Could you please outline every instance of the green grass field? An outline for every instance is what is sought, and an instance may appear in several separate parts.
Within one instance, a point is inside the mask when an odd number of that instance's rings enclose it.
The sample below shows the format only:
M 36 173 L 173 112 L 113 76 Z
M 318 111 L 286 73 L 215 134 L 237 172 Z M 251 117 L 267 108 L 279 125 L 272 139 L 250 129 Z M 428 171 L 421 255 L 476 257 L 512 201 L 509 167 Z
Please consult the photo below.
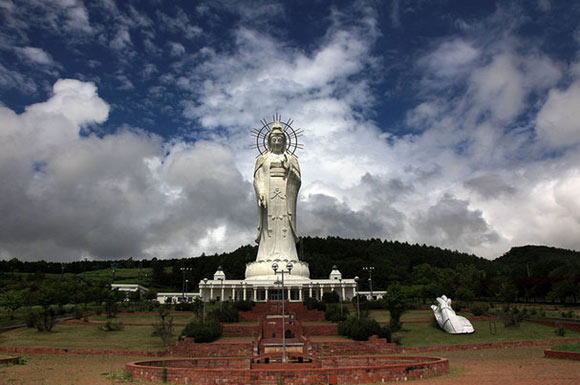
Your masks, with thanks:
M 403 347 L 428 346 L 462 344 L 471 344 L 493 342 L 504 342 L 534 340 L 541 340 L 567 338 L 580 338 L 580 332 L 575 332 L 568 329 L 564 337 L 560 337 L 555 334 L 553 327 L 527 322 L 522 322 L 519 328 L 504 327 L 502 322 L 495 321 L 496 328 L 494 335 L 490 329 L 490 323 L 486 321 L 476 321 L 472 323 L 476 331 L 475 333 L 467 335 L 450 335 L 438 328 L 433 327 L 430 323 L 409 323 L 403 325 L 403 331 L 396 333 L 402 338 L 401 342 Z
M 152 350 L 164 350 L 160 337 L 155 337 L 151 335 L 153 328 L 149 326 L 127 326 L 122 331 L 107 332 L 100 330 L 94 325 L 56 325 L 51 332 L 39 332 L 35 329 L 29 328 L 22 328 L 6 332 L 0 335 L 0 346 L 13 347 L 43 347 L 66 348 L 101 349 L 145 351 Z M 173 344 L 183 328 L 176 326 Z
M 553 350 L 558 350 L 562 351 L 575 352 L 580 353 L 580 342 L 578 343 L 562 344 L 556 345 L 551 348 Z

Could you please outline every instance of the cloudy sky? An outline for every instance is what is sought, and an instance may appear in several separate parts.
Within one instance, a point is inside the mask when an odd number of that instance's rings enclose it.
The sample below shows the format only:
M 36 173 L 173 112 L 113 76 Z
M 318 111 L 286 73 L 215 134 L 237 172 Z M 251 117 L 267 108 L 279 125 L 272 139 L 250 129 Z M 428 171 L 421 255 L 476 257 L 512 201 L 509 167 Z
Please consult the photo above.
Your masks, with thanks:
M 304 149 L 298 153 L 303 181 L 298 204 L 298 231 L 304 235 L 378 238 L 441 246 L 493 259 L 517 245 L 540 244 L 580 250 L 580 4 L 567 1 L 390 1 L 332 2 L 326 1 L 258 2 L 226 1 L 0 0 L 0 258 L 63 260 L 194 256 L 230 250 L 253 241 L 258 219 L 251 180 L 255 158 L 250 130 L 277 112 L 305 130 Z

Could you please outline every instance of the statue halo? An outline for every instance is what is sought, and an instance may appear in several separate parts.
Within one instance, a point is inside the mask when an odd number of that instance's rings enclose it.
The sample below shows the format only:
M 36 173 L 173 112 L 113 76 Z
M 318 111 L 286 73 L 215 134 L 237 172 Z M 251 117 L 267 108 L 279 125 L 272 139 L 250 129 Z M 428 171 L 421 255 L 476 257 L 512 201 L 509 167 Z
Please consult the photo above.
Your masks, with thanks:
M 268 139 L 271 132 L 275 127 L 281 129 L 286 138 L 286 148 L 285 152 L 294 155 L 297 149 L 302 149 L 303 145 L 297 141 L 303 134 L 304 130 L 299 128 L 295 130 L 292 126 L 293 120 L 289 118 L 287 122 L 283 122 L 280 115 L 277 112 L 273 117 L 272 121 L 268 122 L 265 118 L 260 121 L 261 125 L 261 129 L 252 129 L 251 132 L 255 139 L 255 143 L 251 146 L 258 150 L 260 156 L 269 150 Z

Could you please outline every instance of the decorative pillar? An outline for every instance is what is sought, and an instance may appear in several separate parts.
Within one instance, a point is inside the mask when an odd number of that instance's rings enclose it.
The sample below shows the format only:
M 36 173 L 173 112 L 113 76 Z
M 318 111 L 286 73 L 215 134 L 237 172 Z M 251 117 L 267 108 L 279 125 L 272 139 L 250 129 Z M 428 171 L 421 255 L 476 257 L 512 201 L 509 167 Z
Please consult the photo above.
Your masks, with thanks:
M 210 287 L 210 295 L 209 300 L 211 301 L 213 298 L 213 282 Z
M 222 283 L 221 291 L 220 302 L 223 302 L 224 301 L 225 291 L 225 290 L 223 282 Z
M 312 298 L 313 294 L 312 287 L 312 285 L 309 285 L 309 298 Z
M 320 285 L 320 300 L 322 300 L 323 294 L 323 287 L 321 283 Z
M 341 296 L 344 301 L 345 298 L 345 289 L 344 285 L 341 284 Z
M 303 286 L 301 285 L 299 289 L 299 301 L 302 302 L 303 302 Z
M 286 297 L 290 303 L 291 297 L 291 289 L 292 288 L 288 287 L 287 292 L 287 297 Z
M 269 299 L 269 289 L 267 286 L 265 289 L 265 297 L 266 303 Z
M 247 299 L 246 286 L 245 284 L 241 285 L 243 286 L 243 300 L 246 301 Z
M 254 285 L 253 287 L 253 301 L 256 302 L 257 302 L 257 289 Z

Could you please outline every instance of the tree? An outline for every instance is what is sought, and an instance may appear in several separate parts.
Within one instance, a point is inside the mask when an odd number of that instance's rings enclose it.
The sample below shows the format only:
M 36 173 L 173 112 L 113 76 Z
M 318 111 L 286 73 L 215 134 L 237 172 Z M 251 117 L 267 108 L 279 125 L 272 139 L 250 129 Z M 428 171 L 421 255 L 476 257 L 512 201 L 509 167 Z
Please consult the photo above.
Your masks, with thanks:
M 408 298 L 400 284 L 395 283 L 390 285 L 387 289 L 387 293 L 383 299 L 384 306 L 390 313 L 390 325 L 392 332 L 397 331 L 401 329 L 400 319 L 402 315 L 408 308 Z
M 0 307 L 6 307 L 9 311 L 9 319 L 12 320 L 14 319 L 14 312 L 18 309 L 24 305 L 24 298 L 22 293 L 14 290 L 10 290 L 0 295 Z

